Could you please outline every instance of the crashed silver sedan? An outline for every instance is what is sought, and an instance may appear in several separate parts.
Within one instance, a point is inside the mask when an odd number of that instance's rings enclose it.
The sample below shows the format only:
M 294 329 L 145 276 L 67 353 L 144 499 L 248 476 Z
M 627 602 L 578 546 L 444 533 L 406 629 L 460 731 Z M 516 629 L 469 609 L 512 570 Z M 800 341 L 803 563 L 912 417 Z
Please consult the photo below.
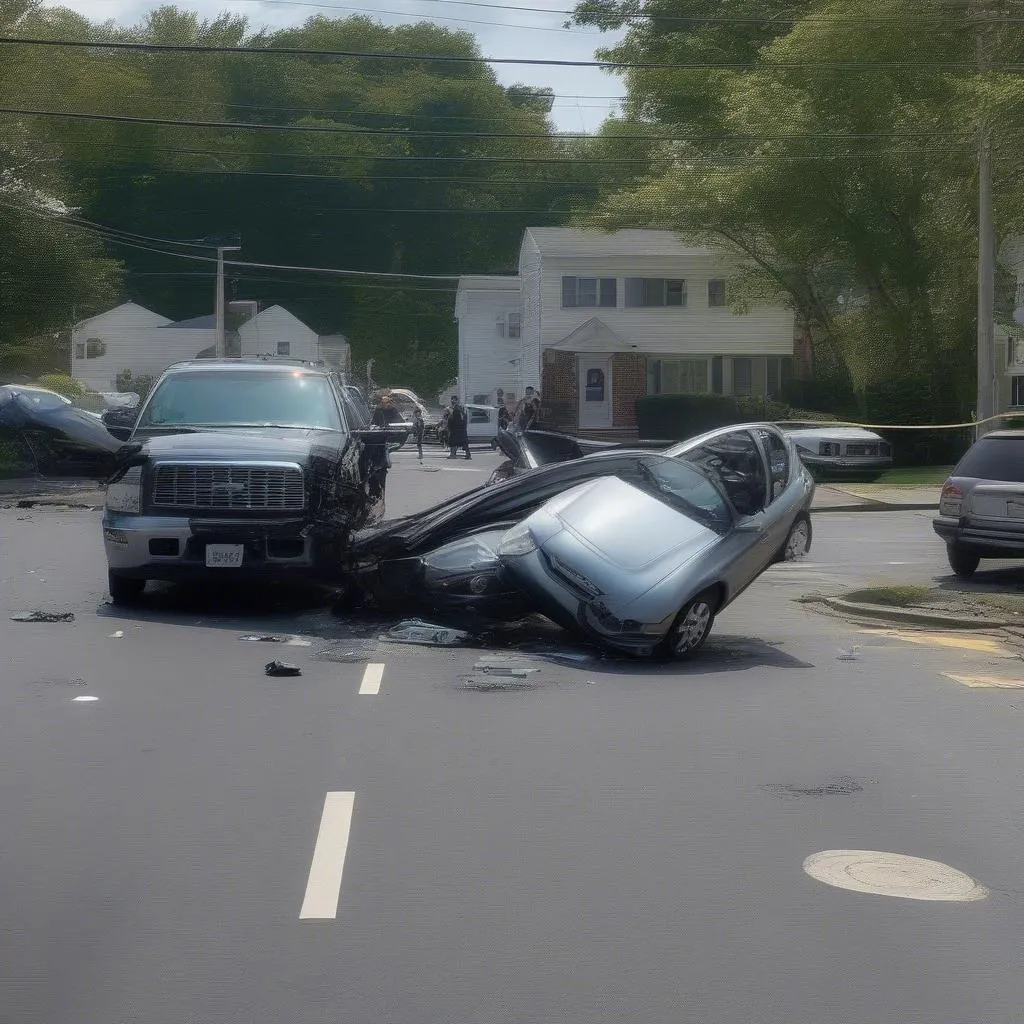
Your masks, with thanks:
M 538 609 L 563 626 L 583 632 L 612 647 L 640 655 L 662 654 L 686 659 L 703 645 L 718 614 L 775 561 L 807 552 L 812 537 L 809 513 L 815 484 L 788 441 L 776 430 L 760 424 L 751 429 L 717 431 L 704 437 L 680 458 L 658 462 L 658 473 L 638 485 L 612 476 L 581 483 L 549 501 L 503 536 L 497 553 L 508 580 L 536 601 Z

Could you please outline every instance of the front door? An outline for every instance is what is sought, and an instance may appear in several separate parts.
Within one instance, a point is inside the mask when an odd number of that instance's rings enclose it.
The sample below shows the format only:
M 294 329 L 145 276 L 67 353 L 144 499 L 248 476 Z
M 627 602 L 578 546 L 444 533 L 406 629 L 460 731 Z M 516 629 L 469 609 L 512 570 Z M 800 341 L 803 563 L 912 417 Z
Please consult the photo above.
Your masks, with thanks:
M 612 357 L 580 355 L 578 359 L 579 373 L 578 387 L 579 399 L 579 429 L 599 429 L 612 427 L 611 365 Z

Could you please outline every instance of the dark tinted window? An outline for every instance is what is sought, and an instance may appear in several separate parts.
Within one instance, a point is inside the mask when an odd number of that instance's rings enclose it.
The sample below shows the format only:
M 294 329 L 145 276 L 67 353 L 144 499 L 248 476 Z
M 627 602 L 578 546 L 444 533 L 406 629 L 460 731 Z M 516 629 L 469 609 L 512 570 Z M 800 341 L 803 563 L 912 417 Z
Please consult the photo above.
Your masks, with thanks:
M 142 430 L 167 426 L 253 427 L 274 426 L 338 430 L 342 426 L 332 386 L 324 375 L 296 371 L 277 372 L 251 371 L 182 372 L 167 377 L 158 386 L 142 414 L 138 426 Z
M 752 515 L 764 509 L 766 497 L 766 484 L 763 459 L 751 435 L 745 429 L 719 436 L 712 441 L 686 452 L 679 457 L 700 466 L 724 491 L 740 515 Z
M 977 442 L 967 453 L 951 475 L 1009 482 L 1024 482 L 1024 436 L 1003 438 L 986 437 Z
M 766 428 L 758 428 L 757 432 L 769 462 L 771 483 L 770 500 L 777 498 L 786 487 L 789 477 L 789 455 L 785 444 L 781 436 Z

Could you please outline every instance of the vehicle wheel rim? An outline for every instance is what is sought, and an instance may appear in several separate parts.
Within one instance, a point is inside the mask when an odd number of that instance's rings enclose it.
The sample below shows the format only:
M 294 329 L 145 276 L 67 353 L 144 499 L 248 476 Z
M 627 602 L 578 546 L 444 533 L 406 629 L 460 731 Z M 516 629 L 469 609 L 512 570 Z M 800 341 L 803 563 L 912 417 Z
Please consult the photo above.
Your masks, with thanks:
M 799 521 L 792 529 L 788 538 L 784 554 L 785 560 L 795 560 L 805 556 L 809 548 L 809 535 L 808 524 L 804 521 Z
M 678 654 L 686 653 L 698 645 L 707 633 L 711 617 L 711 609 L 708 603 L 701 601 L 695 601 L 688 609 L 686 613 L 676 628 L 673 646 L 674 652 Z

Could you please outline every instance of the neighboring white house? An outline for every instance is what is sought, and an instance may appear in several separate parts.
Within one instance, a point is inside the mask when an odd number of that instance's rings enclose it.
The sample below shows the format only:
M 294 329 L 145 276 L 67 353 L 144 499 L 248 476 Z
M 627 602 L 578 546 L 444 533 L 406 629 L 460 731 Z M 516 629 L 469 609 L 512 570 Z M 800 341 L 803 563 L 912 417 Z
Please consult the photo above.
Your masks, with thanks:
M 547 227 L 526 229 L 521 245 L 518 278 L 469 277 L 461 279 L 456 307 L 460 340 L 460 394 L 471 399 L 498 386 L 520 395 L 527 385 L 541 389 L 546 418 L 557 425 L 596 430 L 635 427 L 635 399 L 657 393 L 709 393 L 764 396 L 778 394 L 784 379 L 791 373 L 794 349 L 794 314 L 782 305 L 757 307 L 739 316 L 728 305 L 727 281 L 734 268 L 714 250 L 685 244 L 673 231 L 629 230 L 606 233 Z M 518 345 L 508 337 L 507 318 L 515 291 L 519 291 Z
M 996 388 L 995 412 L 1000 413 L 1019 410 L 1024 411 L 1024 236 L 1016 236 L 1006 240 L 1000 248 L 1000 260 L 1016 277 L 1015 323 L 1008 328 L 996 323 L 994 333 Z
M 129 302 L 77 324 L 72 331 L 72 376 L 98 392 L 115 390 L 117 374 L 129 369 L 133 375 L 158 375 L 172 363 L 195 358 L 209 358 L 215 354 L 216 334 L 213 314 L 174 322 L 137 304 Z M 224 334 L 227 355 L 278 355 L 311 360 L 323 360 L 342 369 L 347 368 L 349 346 L 341 336 L 333 335 L 322 339 L 300 320 L 280 306 L 273 306 L 259 313 L 257 303 L 248 300 L 228 303 L 228 321 L 242 324 Z
M 491 404 L 499 387 L 508 395 L 516 396 L 520 390 L 521 307 L 520 284 L 518 277 L 478 275 L 460 277 L 456 296 L 455 311 L 459 334 L 459 373 L 456 387 L 450 393 L 458 393 L 463 402 Z

